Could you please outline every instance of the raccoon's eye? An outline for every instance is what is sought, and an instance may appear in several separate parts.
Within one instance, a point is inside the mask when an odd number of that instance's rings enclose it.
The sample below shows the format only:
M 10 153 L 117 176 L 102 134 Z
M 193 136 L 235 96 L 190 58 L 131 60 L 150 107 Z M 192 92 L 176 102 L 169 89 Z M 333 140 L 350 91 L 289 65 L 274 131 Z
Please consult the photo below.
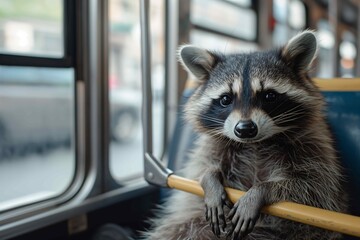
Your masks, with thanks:
M 222 95 L 220 98 L 220 102 L 221 106 L 226 107 L 232 103 L 232 98 L 228 95 Z
M 276 101 L 278 96 L 277 92 L 271 90 L 264 93 L 264 100 L 267 102 L 272 103 L 270 102 L 274 102 Z

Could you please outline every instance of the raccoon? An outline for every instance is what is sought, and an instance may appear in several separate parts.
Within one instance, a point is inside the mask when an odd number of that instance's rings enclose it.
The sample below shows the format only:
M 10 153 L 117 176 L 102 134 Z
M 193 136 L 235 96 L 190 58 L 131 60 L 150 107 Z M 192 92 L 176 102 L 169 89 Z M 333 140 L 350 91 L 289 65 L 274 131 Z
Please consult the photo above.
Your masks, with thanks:
M 225 55 L 192 46 L 183 46 L 179 51 L 180 60 L 184 67 L 197 78 L 199 85 L 184 107 L 187 121 L 192 124 L 199 135 L 189 162 L 183 171 L 186 177 L 199 181 L 205 192 L 204 199 L 181 191 L 174 193 L 167 202 L 159 218 L 153 221 L 153 229 L 146 233 L 146 238 L 153 240 L 167 240 L 184 239 L 188 240 L 221 239 L 295 240 L 300 239 L 340 239 L 341 234 L 259 213 L 263 206 L 282 201 L 290 201 L 339 212 L 346 212 L 347 199 L 342 189 L 342 171 L 334 149 L 332 137 L 324 117 L 324 99 L 308 74 L 317 51 L 317 40 L 313 31 L 305 31 L 293 37 L 284 47 L 268 51 Z M 246 194 L 233 205 L 229 202 L 224 187 L 229 187 L 246 191 Z

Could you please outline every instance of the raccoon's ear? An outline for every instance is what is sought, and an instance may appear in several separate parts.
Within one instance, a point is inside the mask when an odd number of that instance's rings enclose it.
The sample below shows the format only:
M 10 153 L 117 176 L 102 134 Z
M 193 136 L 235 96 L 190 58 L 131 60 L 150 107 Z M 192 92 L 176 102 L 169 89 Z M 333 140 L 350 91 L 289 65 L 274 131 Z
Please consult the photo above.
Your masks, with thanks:
M 295 36 L 283 47 L 281 51 L 281 55 L 284 60 L 289 66 L 298 71 L 303 72 L 308 71 L 310 67 L 313 60 L 315 59 L 317 51 L 317 40 L 314 32 L 310 31 L 305 31 Z
M 179 59 L 185 69 L 192 73 L 198 80 L 202 81 L 207 80 L 211 71 L 215 66 L 218 61 L 218 57 L 214 54 L 204 49 L 196 47 L 190 45 L 186 45 L 179 48 Z

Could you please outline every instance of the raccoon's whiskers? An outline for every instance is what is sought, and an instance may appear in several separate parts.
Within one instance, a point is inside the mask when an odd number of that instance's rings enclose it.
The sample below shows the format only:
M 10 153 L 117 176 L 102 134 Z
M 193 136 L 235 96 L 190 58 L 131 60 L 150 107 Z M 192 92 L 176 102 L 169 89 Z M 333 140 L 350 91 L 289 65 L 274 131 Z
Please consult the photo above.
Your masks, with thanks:
M 272 119 L 276 120 L 276 119 L 285 115 L 290 115 L 287 113 L 292 112 L 297 112 L 293 110 L 295 110 L 303 106 L 302 105 L 301 103 L 300 105 L 298 105 L 290 109 L 289 109 L 286 111 L 277 116 L 276 116 Z M 277 108 L 273 109 L 273 112 L 275 109 Z M 270 114 L 272 112 L 271 110 Z M 278 106 L 280 106 L 279 104 Z
M 215 142 L 213 142 L 217 144 L 221 144 L 226 148 L 228 147 L 235 141 L 224 136 L 221 130 L 217 128 L 217 129 L 208 130 L 207 133 L 210 137 L 212 137 Z
M 293 108 L 288 110 L 277 116 L 273 118 L 274 122 L 277 122 L 275 123 L 279 124 L 292 121 L 297 119 L 299 117 L 304 113 L 304 110 L 302 109 L 297 109 L 301 106 L 297 106 Z M 297 110 L 295 110 L 296 108 Z
M 302 146 L 302 144 L 300 140 L 298 140 L 302 137 L 301 136 L 299 137 L 289 136 L 289 133 L 292 133 L 297 134 L 297 132 L 290 130 L 288 130 L 281 133 L 281 134 L 286 137 L 289 141 L 290 142 L 298 143 L 298 146 Z
M 209 136 L 216 137 L 216 138 L 223 137 L 222 135 L 222 131 L 221 133 L 220 129 L 211 129 L 213 130 L 208 130 L 207 133 Z
M 272 113 L 284 104 L 287 102 L 284 101 L 279 104 L 268 113 L 271 114 Z
M 224 122 L 223 120 L 216 118 L 211 117 L 203 114 L 199 114 L 200 117 L 206 120 L 208 120 L 215 123 L 223 124 Z
M 292 114 L 288 114 L 283 116 L 282 117 L 275 120 L 273 121 L 278 124 L 289 122 L 296 120 L 300 117 L 301 117 L 304 112 L 303 111 L 299 111 L 297 112 Z

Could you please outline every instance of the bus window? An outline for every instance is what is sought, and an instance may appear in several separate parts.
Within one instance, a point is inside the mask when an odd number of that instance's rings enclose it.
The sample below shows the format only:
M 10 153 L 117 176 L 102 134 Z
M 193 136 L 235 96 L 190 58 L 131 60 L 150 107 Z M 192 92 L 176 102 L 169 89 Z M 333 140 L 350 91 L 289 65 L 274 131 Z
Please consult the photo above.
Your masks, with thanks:
M 0 195 L 0 211 L 56 196 L 64 192 L 69 186 L 74 176 L 75 168 L 75 158 L 74 149 L 72 145 L 74 132 L 74 88 L 73 84 L 74 74 L 72 69 L 35 68 L 27 67 L 1 66 L 0 71 L 0 172 L 0 184 L 2 191 Z
M 317 76 L 323 78 L 328 78 L 333 76 L 332 72 L 329 68 L 334 60 L 333 61 L 333 56 L 332 52 L 334 48 L 335 44 L 335 37 L 333 33 L 333 28 L 326 19 L 322 19 L 318 21 L 317 25 L 318 31 L 319 45 L 317 71 Z
M 303 2 L 299 0 L 274 0 L 273 5 L 273 15 L 274 21 L 273 32 L 272 37 L 273 35 L 273 42 L 275 46 L 279 46 L 285 43 L 291 37 L 296 34 L 300 31 L 306 29 L 306 10 L 305 6 Z
M 42 0 L 26 1 L 22 0 L 0 0 L 0 53 L 10 54 L 33 55 L 59 58 L 64 56 L 63 25 L 63 0 L 57 0 L 52 1 Z
M 235 52 L 244 51 L 248 52 L 249 51 L 256 50 L 258 47 L 256 43 L 250 42 L 242 41 L 238 39 L 228 37 L 200 30 L 195 29 L 190 32 L 190 43 L 197 46 L 201 46 L 205 48 L 223 52 L 230 52 L 228 53 Z
M 348 0 L 340 1 L 278 0 L 274 0 L 272 15 L 274 22 L 271 30 L 273 45 L 280 46 L 298 32 L 307 29 L 312 29 L 316 32 L 319 42 L 319 46 L 318 57 L 314 65 L 314 70 L 311 75 L 322 78 L 345 77 L 353 77 L 359 74 L 358 67 L 360 63 L 358 59 L 357 49 L 358 41 L 355 36 L 357 36 L 359 30 L 358 21 L 358 8 L 353 2 Z
M 286 0 L 274 0 L 273 5 L 273 13 L 274 23 L 272 37 L 273 44 L 279 46 L 282 44 L 284 44 L 287 40 L 289 36 L 287 22 L 288 24 L 287 18 L 288 20 L 288 1 Z
M 256 7 L 257 1 L 238 0 L 224 1 L 210 0 L 212 1 L 198 0 L 189 0 L 179 10 L 179 35 L 178 44 L 191 44 L 211 50 L 230 53 L 243 51 L 247 52 L 259 49 L 258 38 L 258 12 Z M 178 78 L 180 93 L 184 88 L 191 87 L 194 83 L 192 76 L 187 74 L 181 67 L 178 72 Z
M 198 28 L 203 29 L 207 29 L 213 31 L 220 32 L 231 36 L 249 41 L 255 41 L 257 36 L 257 21 L 256 14 L 254 10 L 250 8 L 251 4 L 244 1 L 244 5 L 236 4 L 235 5 L 225 1 L 207 0 L 191 0 L 191 10 L 190 19 L 193 25 Z M 242 7 L 245 5 L 249 7 Z M 246 27 L 239 27 L 241 26 L 248 26 Z
M 53 67 L 33 67 L 40 64 L 39 59 L 51 64 L 55 57 L 59 64 L 65 56 L 64 42 L 64 1 L 59 0 L 55 1 L 36 0 L 31 2 L 18 0 L 0 0 L 0 65 L 0 89 L 0 212 L 9 210 L 13 208 L 60 196 L 67 190 L 73 181 L 76 167 L 74 142 L 75 144 L 75 89 L 74 85 L 75 75 L 74 68 L 57 65 Z M 15 58 L 19 61 L 9 60 Z
M 306 28 L 306 10 L 304 4 L 299 0 L 293 0 L 290 2 L 289 9 L 289 16 L 288 21 L 289 25 L 293 30 L 298 31 L 303 29 Z
M 141 68 L 139 2 L 130 0 L 109 0 L 109 7 L 109 88 L 110 116 L 110 131 L 111 139 L 109 155 L 110 165 L 110 171 L 113 177 L 118 180 L 125 180 L 131 178 L 142 176 L 143 172 L 143 165 L 141 127 Z M 164 109 L 163 105 L 164 89 L 164 29 L 165 25 L 164 20 L 164 1 L 151 1 L 151 9 L 150 16 L 152 39 L 152 67 L 154 119 L 153 123 L 154 133 L 154 154 L 161 159 L 163 149 Z
M 354 34 L 349 31 L 345 31 L 342 35 L 341 41 L 339 46 L 340 64 L 339 69 L 341 77 L 347 78 L 351 78 L 355 76 L 355 60 L 357 55 L 356 40 Z

